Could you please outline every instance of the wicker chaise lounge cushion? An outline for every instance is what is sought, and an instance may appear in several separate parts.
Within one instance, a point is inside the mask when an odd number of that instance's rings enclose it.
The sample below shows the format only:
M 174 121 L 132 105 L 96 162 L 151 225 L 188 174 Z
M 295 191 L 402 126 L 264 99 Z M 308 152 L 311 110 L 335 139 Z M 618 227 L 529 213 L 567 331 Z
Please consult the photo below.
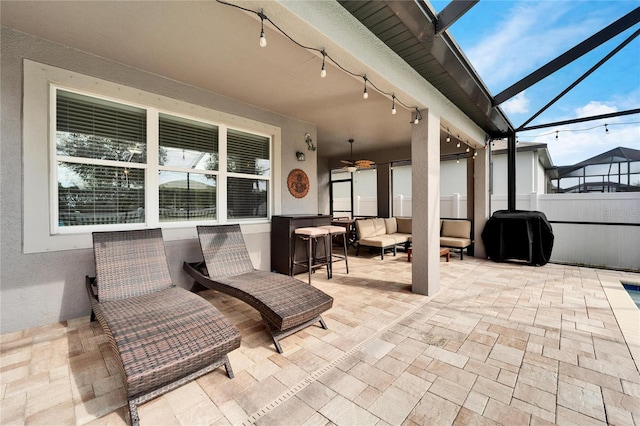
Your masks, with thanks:
M 100 308 L 96 314 L 113 338 L 116 352 L 120 357 L 124 368 L 128 394 L 132 398 L 148 393 L 154 389 L 182 378 L 205 367 L 215 359 L 240 346 L 240 334 L 210 303 L 201 297 L 181 288 L 175 287 L 164 291 L 125 299 L 100 303 Z
M 277 352 L 283 353 L 279 340 L 317 322 L 324 329 L 328 329 L 320 314 L 332 308 L 333 298 L 316 288 L 290 276 L 267 271 L 254 270 L 239 224 L 204 226 L 197 227 L 204 262 L 190 263 L 185 262 L 182 267 L 198 283 L 206 287 L 240 299 L 254 308 L 259 312 L 272 337 Z
M 98 299 L 103 302 L 137 296 L 169 288 L 173 285 L 166 260 L 166 256 L 161 233 L 155 232 L 160 230 L 133 230 L 129 231 L 97 232 L 93 234 L 96 275 L 100 281 L 98 288 Z
M 233 372 L 227 354 L 240 346 L 240 333 L 217 309 L 204 299 L 182 288 L 176 287 L 171 282 L 161 229 L 152 229 L 93 233 L 93 245 L 97 273 L 95 278 L 86 277 L 86 286 L 93 313 L 99 321 L 107 336 L 123 371 L 132 426 L 137 426 L 139 422 L 137 406 L 145 402 L 212 371 L 223 365 L 229 377 L 233 379 Z
M 227 288 L 215 287 L 220 291 L 231 295 L 255 307 L 267 321 L 278 330 L 285 330 L 315 318 L 332 307 L 333 299 L 325 293 L 313 287 L 286 275 L 263 271 L 256 270 L 240 275 L 216 279 L 216 283 L 223 284 Z

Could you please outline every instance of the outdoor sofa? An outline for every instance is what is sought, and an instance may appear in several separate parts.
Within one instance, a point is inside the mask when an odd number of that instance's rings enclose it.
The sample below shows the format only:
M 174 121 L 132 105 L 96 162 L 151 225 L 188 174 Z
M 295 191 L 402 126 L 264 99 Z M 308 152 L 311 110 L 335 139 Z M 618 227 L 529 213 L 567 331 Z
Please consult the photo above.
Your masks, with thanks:
M 204 261 L 192 263 L 184 263 L 183 268 L 198 283 L 206 287 L 242 300 L 257 310 L 271 335 L 276 349 L 280 353 L 284 352 L 278 340 L 318 322 L 325 330 L 327 326 L 320 315 L 332 307 L 333 298 L 315 287 L 290 276 L 273 272 L 256 270 L 251 260 L 239 225 L 197 226 L 200 245 Z
M 212 371 L 224 364 L 228 377 L 233 379 L 233 373 L 227 354 L 240 346 L 240 333 L 220 312 L 205 299 L 182 288 L 174 286 L 170 277 L 161 229 L 106 232 L 93 233 L 93 243 L 96 271 L 96 277 L 86 277 L 86 285 L 92 309 L 92 319 L 99 321 L 114 351 L 123 375 L 132 425 L 139 425 L 137 406 Z
M 398 245 L 408 248 L 412 241 L 412 218 L 402 217 L 361 219 L 356 220 L 357 239 L 356 246 L 356 256 L 358 256 L 361 246 L 380 249 L 381 259 L 384 259 L 385 251 L 392 250 L 395 257 Z M 471 221 L 466 219 L 442 219 L 440 229 L 440 246 L 460 250 L 461 259 L 463 259 L 463 250 L 469 247 L 473 242 L 471 235 Z

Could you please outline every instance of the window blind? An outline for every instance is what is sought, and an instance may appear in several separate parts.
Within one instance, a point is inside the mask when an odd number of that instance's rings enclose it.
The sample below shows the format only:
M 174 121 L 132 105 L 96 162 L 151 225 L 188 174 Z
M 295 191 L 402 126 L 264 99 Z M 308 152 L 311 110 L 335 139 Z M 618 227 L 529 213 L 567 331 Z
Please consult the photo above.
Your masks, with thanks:
M 141 163 L 145 163 L 146 153 L 146 111 L 135 107 L 64 91 L 58 90 L 56 101 L 56 124 L 57 136 L 56 140 L 57 154 L 65 156 Z

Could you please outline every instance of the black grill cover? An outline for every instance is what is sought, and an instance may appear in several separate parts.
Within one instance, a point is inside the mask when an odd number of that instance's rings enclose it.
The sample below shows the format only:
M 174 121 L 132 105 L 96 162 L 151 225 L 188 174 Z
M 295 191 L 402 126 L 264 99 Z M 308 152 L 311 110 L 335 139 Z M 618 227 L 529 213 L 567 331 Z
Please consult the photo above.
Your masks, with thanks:
M 518 260 L 523 260 L 533 265 L 544 265 L 550 260 L 554 239 L 552 228 L 544 213 L 536 211 L 527 211 L 517 210 L 513 211 L 501 210 L 495 212 L 486 224 L 482 233 L 482 237 L 487 256 L 494 261 L 502 261 L 511 259 Z

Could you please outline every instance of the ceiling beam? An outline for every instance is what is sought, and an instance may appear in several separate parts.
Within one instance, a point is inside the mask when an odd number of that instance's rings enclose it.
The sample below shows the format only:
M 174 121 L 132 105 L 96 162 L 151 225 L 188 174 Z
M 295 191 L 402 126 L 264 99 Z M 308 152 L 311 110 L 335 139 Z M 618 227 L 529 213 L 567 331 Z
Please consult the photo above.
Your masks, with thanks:
M 629 13 L 569 50 L 503 91 L 494 97 L 494 106 L 498 106 L 508 100 L 570 63 L 639 22 L 640 22 L 640 6 Z
M 435 34 L 440 35 L 449 27 L 462 16 L 480 0 L 452 0 L 437 16 L 435 22 Z
M 539 129 L 552 127 L 556 126 L 573 124 L 583 122 L 609 118 L 629 115 L 636 114 L 640 114 L 640 108 L 636 109 L 621 111 L 617 112 L 598 115 L 594 116 L 584 117 L 561 121 L 543 124 L 520 128 L 518 130 L 519 132 Z
M 640 35 L 640 29 L 638 29 L 630 36 L 586 72 L 553 99 L 533 115 L 519 127 L 516 131 L 518 131 L 527 125 L 550 107 L 557 101 L 581 82 L 621 50 L 639 35 Z

